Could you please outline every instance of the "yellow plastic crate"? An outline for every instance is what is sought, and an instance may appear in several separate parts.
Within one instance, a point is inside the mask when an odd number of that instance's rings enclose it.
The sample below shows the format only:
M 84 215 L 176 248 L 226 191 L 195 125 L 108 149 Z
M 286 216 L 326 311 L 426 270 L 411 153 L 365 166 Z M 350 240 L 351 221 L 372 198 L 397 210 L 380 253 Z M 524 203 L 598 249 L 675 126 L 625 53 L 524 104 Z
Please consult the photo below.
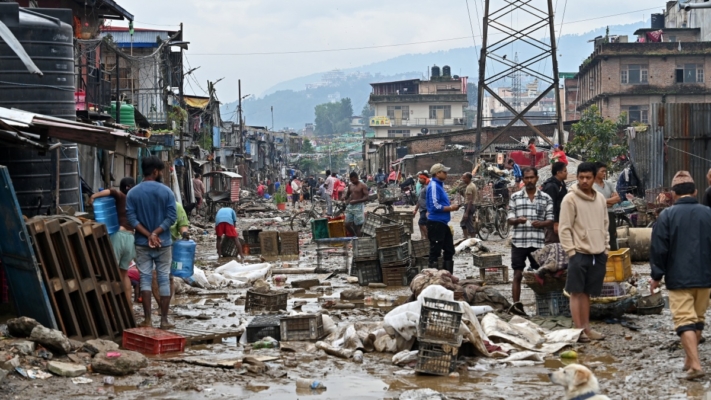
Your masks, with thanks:
M 604 282 L 624 282 L 632 276 L 631 259 L 631 253 L 629 247 L 614 251 L 610 251 L 606 267 L 606 273 Z

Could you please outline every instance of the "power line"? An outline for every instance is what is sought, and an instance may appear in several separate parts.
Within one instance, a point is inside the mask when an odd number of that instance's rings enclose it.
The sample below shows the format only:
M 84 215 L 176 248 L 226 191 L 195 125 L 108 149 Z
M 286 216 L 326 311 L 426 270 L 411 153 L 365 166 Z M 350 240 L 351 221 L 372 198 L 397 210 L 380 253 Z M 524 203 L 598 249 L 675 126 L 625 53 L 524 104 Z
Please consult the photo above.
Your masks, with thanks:
M 567 9 L 567 0 L 565 0 L 563 12 L 561 20 L 561 22 L 558 35 L 558 39 L 556 45 L 558 48 L 562 35 L 562 31 L 564 23 L 565 14 Z
M 468 0 L 465 0 L 466 5 L 467 9 L 467 14 L 469 21 L 472 38 L 474 45 L 474 51 L 476 56 L 477 64 L 479 63 L 479 59 L 478 55 L 476 51 L 476 41 L 474 32 L 473 25 L 471 18 L 470 10 Z
M 447 38 L 428 41 L 424 41 L 404 43 L 385 45 L 367 46 L 345 48 L 331 49 L 304 50 L 276 52 L 261 52 L 239 53 L 192 53 L 191 56 L 243 56 L 266 55 L 306 54 L 311 53 L 319 53 L 362 50 L 397 47 L 424 44 L 470 39 L 470 36 L 462 36 L 464 37 Z M 561 25 L 567 25 L 601 19 L 658 9 L 657 7 L 650 8 L 615 14 L 585 19 L 568 22 Z M 474 7 L 477 14 L 477 18 L 479 18 L 478 8 Z M 482 37 L 481 32 L 480 26 L 480 35 L 477 37 Z

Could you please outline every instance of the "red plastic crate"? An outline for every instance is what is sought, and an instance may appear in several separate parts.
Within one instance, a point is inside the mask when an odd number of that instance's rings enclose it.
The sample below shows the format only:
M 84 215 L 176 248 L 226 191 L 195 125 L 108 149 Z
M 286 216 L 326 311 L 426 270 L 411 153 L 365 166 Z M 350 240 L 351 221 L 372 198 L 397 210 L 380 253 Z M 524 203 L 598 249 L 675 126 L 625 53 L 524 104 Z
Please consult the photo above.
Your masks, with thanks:
M 173 333 L 155 328 L 143 327 L 124 330 L 123 334 L 122 347 L 126 349 L 139 352 L 145 354 L 150 354 L 154 355 L 172 352 L 180 352 L 184 351 L 186 340 L 184 337 Z

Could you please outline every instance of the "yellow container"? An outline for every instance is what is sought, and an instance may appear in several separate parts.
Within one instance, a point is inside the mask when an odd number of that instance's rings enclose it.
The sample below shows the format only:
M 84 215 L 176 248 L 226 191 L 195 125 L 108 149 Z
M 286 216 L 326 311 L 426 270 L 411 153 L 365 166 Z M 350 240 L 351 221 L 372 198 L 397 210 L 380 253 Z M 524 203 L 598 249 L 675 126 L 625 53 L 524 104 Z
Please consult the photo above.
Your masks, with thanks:
M 624 282 L 632 276 L 631 259 L 631 253 L 629 248 L 624 248 L 619 250 L 609 252 L 606 268 L 606 273 L 604 282 Z

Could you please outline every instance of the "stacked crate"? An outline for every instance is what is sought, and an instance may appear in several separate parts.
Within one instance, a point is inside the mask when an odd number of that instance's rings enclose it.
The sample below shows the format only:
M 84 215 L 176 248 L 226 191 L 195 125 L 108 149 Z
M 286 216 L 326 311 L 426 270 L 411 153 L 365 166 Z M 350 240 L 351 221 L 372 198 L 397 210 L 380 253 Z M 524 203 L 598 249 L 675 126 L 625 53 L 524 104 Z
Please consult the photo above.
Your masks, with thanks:
M 351 268 L 350 275 L 358 277 L 360 286 L 366 286 L 371 283 L 378 283 L 382 282 L 382 273 L 378 257 L 376 239 L 368 237 L 361 237 L 353 242 L 353 260 Z
M 508 283 L 509 281 L 508 266 L 502 265 L 502 255 L 497 253 L 475 253 L 473 256 L 473 263 L 474 267 L 479 269 L 479 274 L 480 278 L 484 283 L 493 284 Z
M 263 230 L 242 230 L 242 237 L 246 243 L 249 249 L 249 255 L 256 255 L 261 254 L 260 240 L 259 235 Z
M 389 286 L 405 286 L 408 284 L 407 271 L 410 265 L 410 247 L 409 238 L 406 234 L 406 230 L 404 226 L 400 224 L 394 225 L 385 225 L 375 229 L 378 256 L 383 277 L 383 283 Z
M 280 255 L 285 256 L 295 256 L 297 260 L 300 252 L 299 239 L 299 233 L 296 231 L 285 231 L 279 233 L 280 247 Z
M 423 298 L 420 317 L 417 328 L 417 340 L 419 344 L 419 350 L 417 364 L 414 371 L 421 373 L 446 376 L 455 370 L 457 356 L 462 340 L 460 329 L 463 313 L 460 303 L 430 298 Z

